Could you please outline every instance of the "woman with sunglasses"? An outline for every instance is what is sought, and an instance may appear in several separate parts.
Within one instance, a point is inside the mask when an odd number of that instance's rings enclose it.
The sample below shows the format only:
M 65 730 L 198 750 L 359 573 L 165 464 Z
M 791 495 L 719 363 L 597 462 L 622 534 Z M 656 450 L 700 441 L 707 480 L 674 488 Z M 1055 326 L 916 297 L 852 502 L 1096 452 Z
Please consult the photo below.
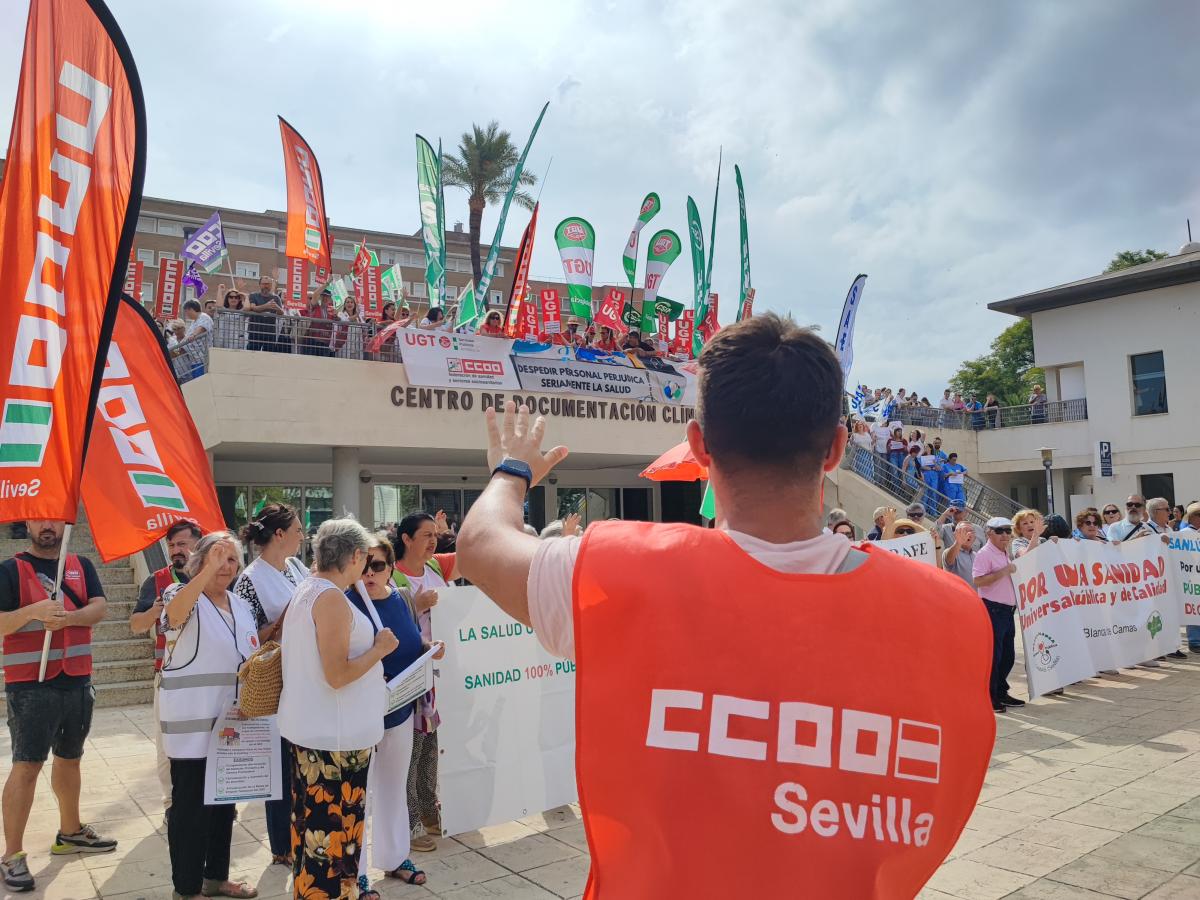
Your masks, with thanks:
M 218 324 L 216 329 L 222 340 L 222 345 L 232 349 L 243 350 L 247 348 L 248 340 L 248 329 L 249 317 L 243 312 L 246 304 L 246 296 L 240 291 L 236 289 L 230 289 L 225 293 L 222 304 L 223 309 L 232 311 L 230 314 L 218 314 Z
M 1119 508 L 1113 504 L 1106 504 L 1102 511 L 1103 525 L 1106 528 L 1120 520 L 1122 514 Z
M 1077 514 L 1075 518 L 1076 527 L 1072 535 L 1075 539 L 1108 542 L 1104 533 L 1099 512 L 1094 507 L 1090 507 Z
M 488 312 L 483 323 L 478 330 L 479 335 L 492 337 L 503 337 L 504 330 L 502 323 L 502 314 L 497 310 L 493 310 Z
M 418 885 L 426 883 L 425 873 L 417 869 L 409 858 L 410 832 L 407 796 L 408 773 L 413 745 L 413 714 L 415 703 L 410 703 L 384 715 L 384 738 L 376 746 L 372 765 L 368 776 L 367 809 L 372 846 L 372 861 L 387 877 Z M 395 563 L 393 548 L 384 534 L 374 534 L 371 540 L 361 582 L 345 592 L 351 603 L 371 619 L 378 629 L 390 628 L 398 641 L 397 648 L 383 658 L 383 675 L 386 681 L 394 678 L 432 646 L 421 637 L 412 608 L 390 579 Z M 359 862 L 360 888 L 366 890 L 367 859 L 363 852 Z M 422 603 L 426 599 L 419 591 L 413 599 Z M 434 657 L 440 659 L 445 652 L 443 647 Z

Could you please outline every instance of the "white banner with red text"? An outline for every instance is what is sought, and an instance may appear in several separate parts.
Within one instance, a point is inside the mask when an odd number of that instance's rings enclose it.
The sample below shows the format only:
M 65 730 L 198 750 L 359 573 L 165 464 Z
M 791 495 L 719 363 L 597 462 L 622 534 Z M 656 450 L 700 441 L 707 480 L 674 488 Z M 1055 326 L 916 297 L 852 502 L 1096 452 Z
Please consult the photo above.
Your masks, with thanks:
M 1030 697 L 1035 697 L 1109 670 L 1136 665 L 1178 649 L 1182 604 L 1178 569 L 1165 542 L 1154 536 L 1114 545 L 1097 541 L 1062 540 L 1043 544 L 1015 561 L 1016 571 L 1012 577 L 1017 590 L 1017 610 L 1023 641 Z
M 937 567 L 936 546 L 933 535 L 929 531 L 922 530 L 914 534 L 873 542 L 872 546 L 885 550 L 912 560 Z
M 440 713 L 438 774 L 442 821 L 447 833 L 453 835 L 518 819 L 574 802 L 577 798 L 575 775 L 575 663 L 553 657 L 543 649 L 531 629 L 510 618 L 476 587 L 452 587 L 438 590 L 438 603 L 432 618 L 434 639 L 446 642 L 446 656 L 437 663 L 437 702 Z
M 1200 626 L 1200 531 L 1188 529 L 1178 532 L 1172 532 L 1169 536 L 1169 554 L 1176 574 L 1181 603 L 1180 607 L 1181 621 L 1182 625 Z
M 511 340 L 456 333 L 408 328 L 399 331 L 396 345 L 400 351 L 409 382 L 415 385 L 446 387 L 499 387 L 516 389 L 520 387 L 510 356 Z

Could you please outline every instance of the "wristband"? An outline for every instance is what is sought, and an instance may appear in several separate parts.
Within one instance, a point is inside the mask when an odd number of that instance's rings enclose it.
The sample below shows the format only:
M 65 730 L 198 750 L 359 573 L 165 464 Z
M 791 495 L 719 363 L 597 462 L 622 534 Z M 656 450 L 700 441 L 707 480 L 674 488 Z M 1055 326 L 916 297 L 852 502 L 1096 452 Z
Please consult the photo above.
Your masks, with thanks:
M 492 471 L 493 476 L 498 473 L 508 474 L 523 479 L 528 490 L 532 482 L 532 469 L 528 464 L 520 460 L 505 456 L 500 462 Z

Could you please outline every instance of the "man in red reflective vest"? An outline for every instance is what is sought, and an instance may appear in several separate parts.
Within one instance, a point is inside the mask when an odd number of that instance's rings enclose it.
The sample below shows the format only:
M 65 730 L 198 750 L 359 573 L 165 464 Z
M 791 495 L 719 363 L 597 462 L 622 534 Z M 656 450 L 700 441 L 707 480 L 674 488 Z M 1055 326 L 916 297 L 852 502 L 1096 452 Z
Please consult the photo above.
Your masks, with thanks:
M 53 752 L 52 786 L 59 805 L 60 829 L 50 852 L 57 854 L 108 852 L 116 848 L 116 841 L 101 837 L 80 819 L 80 761 L 91 724 L 93 706 L 91 628 L 105 617 L 106 602 L 97 572 L 89 559 L 68 553 L 64 567 L 62 603 L 52 597 L 64 531 L 62 521 L 32 520 L 27 523 L 31 547 L 0 564 L 0 634 L 3 638 L 3 666 L 13 767 L 4 786 L 2 807 L 5 850 L 0 867 L 6 887 L 18 891 L 32 890 L 34 884 L 25 859 L 23 836 L 32 806 L 37 779 L 48 755 Z M 52 636 L 44 682 L 37 680 L 46 631 Z
M 181 520 L 170 526 L 165 536 L 171 564 L 158 570 L 145 579 L 140 588 L 138 600 L 130 617 L 130 627 L 133 634 L 138 635 L 152 632 L 155 638 L 155 672 L 154 713 L 156 722 L 158 718 L 158 674 L 161 670 L 166 649 L 166 637 L 160 622 L 163 592 L 172 584 L 188 582 L 189 578 L 185 570 L 187 559 L 204 533 L 197 524 L 189 520 Z M 171 803 L 170 763 L 162 747 L 161 733 L 156 728 L 157 774 L 163 791 L 164 821 L 169 814 Z
M 634 522 L 597 522 L 581 537 L 542 541 L 524 534 L 522 518 L 527 491 L 568 454 L 564 446 L 541 452 L 545 421 L 508 404 L 501 429 L 495 410 L 488 411 L 490 481 L 460 528 L 457 547 L 460 572 L 535 634 L 549 652 L 575 659 L 576 778 L 592 864 L 585 900 L 727 897 L 736 896 L 872 900 L 915 896 L 949 853 L 975 805 L 990 758 L 996 724 L 987 703 L 991 654 L 990 625 L 971 588 L 952 575 L 867 545 L 857 549 L 838 535 L 822 534 L 823 479 L 839 465 L 848 438 L 840 417 L 843 380 L 839 360 L 821 337 L 771 313 L 744 320 L 713 335 L 699 359 L 698 405 L 685 433 L 693 456 L 708 472 L 716 506 L 715 528 Z M 734 882 L 718 864 L 724 858 L 738 861 Z M 865 649 L 848 636 L 873 634 Z

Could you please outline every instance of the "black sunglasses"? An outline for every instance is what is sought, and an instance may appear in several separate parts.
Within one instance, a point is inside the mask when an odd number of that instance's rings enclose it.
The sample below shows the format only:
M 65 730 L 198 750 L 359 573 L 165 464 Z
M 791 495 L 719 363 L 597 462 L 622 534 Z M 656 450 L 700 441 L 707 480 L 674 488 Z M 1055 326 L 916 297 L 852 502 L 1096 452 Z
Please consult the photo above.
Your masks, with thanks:
M 1144 507 L 1144 503 L 1132 502 L 1127 502 L 1125 505 L 1126 509 L 1139 509 Z
M 896 529 L 895 534 L 897 536 L 910 536 L 916 534 L 916 530 L 906 527 Z
M 1082 522 L 1082 526 L 1090 526 L 1099 527 L 1101 523 L 1097 520 L 1093 519 L 1087 519 Z
M 1012 534 L 1012 527 L 1003 526 L 1005 527 L 998 527 L 991 529 L 992 532 L 999 535 L 1008 535 Z
M 388 563 L 384 560 L 380 560 L 368 560 L 363 569 L 364 574 L 368 571 L 378 574 L 382 573 L 389 568 Z
M 1119 510 L 1115 508 L 1104 509 L 1103 512 L 1104 515 L 1119 515 Z

